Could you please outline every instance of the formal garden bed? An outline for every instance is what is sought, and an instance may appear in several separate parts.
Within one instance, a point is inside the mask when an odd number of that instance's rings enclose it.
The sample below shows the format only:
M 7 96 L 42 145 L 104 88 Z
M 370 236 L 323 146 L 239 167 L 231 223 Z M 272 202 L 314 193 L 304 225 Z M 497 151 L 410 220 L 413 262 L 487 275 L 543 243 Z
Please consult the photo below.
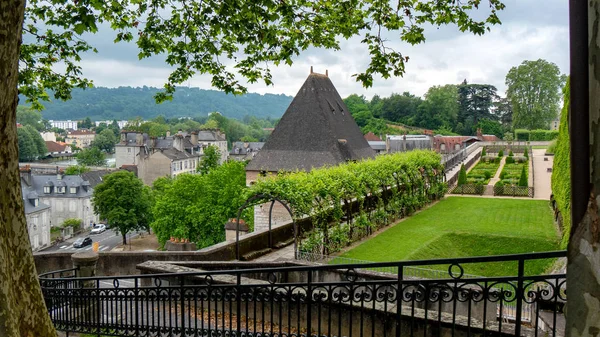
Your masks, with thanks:
M 552 214 L 547 201 L 518 199 L 473 198 L 453 196 L 446 198 L 429 208 L 402 221 L 376 236 L 364 241 L 359 245 L 341 255 L 343 257 L 374 262 L 491 255 L 535 252 L 559 249 L 559 241 L 553 223 Z M 515 272 L 517 267 L 516 263 L 497 263 L 486 267 L 478 265 L 464 265 L 465 273 L 476 275 L 495 276 L 506 275 L 510 272 Z M 525 265 L 526 274 L 540 273 L 550 267 L 553 261 L 549 260 L 540 260 Z
M 470 170 L 467 175 L 467 183 L 476 184 L 487 185 L 492 177 L 494 177 L 500 165 L 501 158 L 497 157 L 486 157 L 481 158 L 477 165 Z

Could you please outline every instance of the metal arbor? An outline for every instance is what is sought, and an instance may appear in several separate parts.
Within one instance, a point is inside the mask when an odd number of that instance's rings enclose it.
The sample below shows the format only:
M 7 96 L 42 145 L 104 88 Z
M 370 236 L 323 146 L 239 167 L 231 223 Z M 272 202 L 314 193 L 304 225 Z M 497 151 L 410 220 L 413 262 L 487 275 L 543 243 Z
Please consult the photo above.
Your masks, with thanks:
M 247 199 L 245 203 L 239 208 L 236 221 L 236 259 L 240 260 L 239 238 L 240 222 L 240 218 L 243 211 L 250 206 L 254 206 L 260 203 L 264 203 L 271 202 L 269 210 L 269 248 L 273 248 L 272 235 L 272 216 L 273 208 L 276 202 L 279 202 L 288 212 L 291 218 L 292 218 L 294 234 L 294 257 L 297 258 L 297 239 L 298 233 L 297 224 L 294 218 L 293 213 L 287 204 L 283 201 L 273 196 L 265 194 L 257 194 Z

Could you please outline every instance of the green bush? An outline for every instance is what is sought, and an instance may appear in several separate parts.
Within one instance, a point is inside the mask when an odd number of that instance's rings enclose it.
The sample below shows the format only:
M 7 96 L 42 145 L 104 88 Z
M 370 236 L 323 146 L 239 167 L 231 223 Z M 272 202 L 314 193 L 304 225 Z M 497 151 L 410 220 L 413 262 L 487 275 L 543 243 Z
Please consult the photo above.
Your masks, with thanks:
M 546 154 L 554 154 L 556 153 L 557 145 L 558 144 L 557 141 L 559 140 L 553 140 L 548 146 L 546 150 Z
M 62 226 L 63 228 L 68 227 L 72 227 L 74 232 L 80 229 L 82 222 L 82 220 L 80 219 L 74 218 L 70 218 L 63 221 Z
M 495 158 L 494 161 L 494 163 L 499 164 L 501 162 L 501 158 L 497 157 L 499 158 Z
M 496 182 L 494 186 L 497 187 L 502 187 L 504 186 L 504 182 L 501 180 L 500 180 Z
M 528 159 L 529 159 L 529 149 L 526 148 L 524 152 L 524 157 Z
M 485 179 L 490 179 L 492 177 L 492 173 L 491 172 L 486 170 L 485 172 L 484 170 L 484 175 Z
M 464 164 L 461 164 L 461 167 L 459 173 L 457 185 L 462 185 L 466 183 L 467 181 L 467 177 L 466 170 Z
M 499 177 L 501 179 L 505 179 L 507 173 L 505 173 L 507 172 L 503 170 L 500 174 Z
M 547 148 L 547 153 L 554 153 L 553 170 L 551 178 L 551 183 L 552 191 L 557 208 L 560 212 L 563 220 L 563 236 L 561 244 L 561 248 L 566 248 L 569 239 L 569 235 L 571 227 L 571 204 L 570 199 L 571 193 L 570 170 L 570 139 L 568 127 L 570 94 L 569 89 L 569 81 L 567 81 L 563 90 L 564 100 L 564 105 L 560 115 L 559 134 L 558 139 Z
M 514 155 L 513 151 L 511 150 L 509 150 L 509 154 L 508 155 L 509 157 L 513 157 Z
M 511 164 L 515 163 L 515 161 L 514 157 L 509 156 L 508 158 L 507 156 L 505 163 L 507 164 Z
M 528 187 L 528 182 L 527 173 L 524 165 L 522 168 L 522 169 L 518 184 L 518 186 Z
M 481 153 L 482 158 L 484 156 L 486 156 L 486 149 L 484 146 Z
M 501 149 L 498 153 L 498 157 L 503 157 L 504 155 L 503 149 L 502 151 Z
M 515 132 L 515 136 L 516 140 L 521 141 L 528 141 L 529 139 L 529 130 L 523 129 L 516 129 Z

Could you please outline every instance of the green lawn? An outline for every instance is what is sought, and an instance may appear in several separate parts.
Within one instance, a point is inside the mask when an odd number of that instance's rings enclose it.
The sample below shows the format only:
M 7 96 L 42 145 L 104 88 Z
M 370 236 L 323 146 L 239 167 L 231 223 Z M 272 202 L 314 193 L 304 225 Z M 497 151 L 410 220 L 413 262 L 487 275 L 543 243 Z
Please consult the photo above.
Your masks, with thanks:
M 403 221 L 379 235 L 368 240 L 343 255 L 345 257 L 370 261 L 391 261 L 492 255 L 554 250 L 559 249 L 559 240 L 553 225 L 552 214 L 547 201 L 535 200 L 488 198 L 448 197 L 430 208 Z M 516 265 L 509 263 L 497 263 L 484 266 L 470 265 L 465 266 L 465 272 L 470 274 L 492 276 L 506 275 L 516 270 Z M 539 261 L 526 264 L 526 273 L 530 274 L 543 272 L 552 261 Z
M 546 145 L 532 145 L 532 147 L 531 145 L 532 149 L 546 149 L 549 147 Z

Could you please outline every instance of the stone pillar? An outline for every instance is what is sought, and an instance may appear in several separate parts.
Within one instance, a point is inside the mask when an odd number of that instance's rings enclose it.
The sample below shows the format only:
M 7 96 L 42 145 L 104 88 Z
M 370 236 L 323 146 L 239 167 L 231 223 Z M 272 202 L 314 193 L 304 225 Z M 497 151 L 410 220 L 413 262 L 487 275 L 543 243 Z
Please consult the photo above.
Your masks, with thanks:
M 98 254 L 92 251 L 86 251 L 82 252 L 76 253 L 71 256 L 74 268 L 79 268 L 77 275 L 79 277 L 92 277 L 96 276 L 96 270 L 97 262 L 99 258 Z M 95 281 L 86 281 L 82 284 L 84 288 L 91 288 L 95 287 Z

